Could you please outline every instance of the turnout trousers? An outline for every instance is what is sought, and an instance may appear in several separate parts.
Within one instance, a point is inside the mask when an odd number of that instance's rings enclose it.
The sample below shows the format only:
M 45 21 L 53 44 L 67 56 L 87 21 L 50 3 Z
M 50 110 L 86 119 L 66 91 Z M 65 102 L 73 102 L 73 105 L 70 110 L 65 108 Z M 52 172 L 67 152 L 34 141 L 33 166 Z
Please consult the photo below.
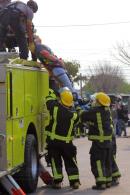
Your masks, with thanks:
M 116 156 L 114 155 L 112 155 L 112 180 L 116 179 L 117 178 L 121 177 L 121 174 L 117 165 L 116 160 Z
M 90 156 L 91 170 L 95 178 L 96 182 L 97 185 L 109 183 L 112 181 L 112 147 L 100 147 L 93 142 L 90 150 Z
M 76 148 L 71 141 L 71 143 L 66 143 L 62 141 L 49 141 L 48 146 L 48 154 L 50 159 L 51 165 L 54 181 L 54 183 L 57 183 L 62 182 L 63 178 L 63 162 L 64 160 L 65 169 L 67 173 L 69 182 L 70 185 L 74 185 L 72 184 L 78 181 L 79 183 L 79 172 L 77 164 L 76 155 Z
M 121 177 L 121 174 L 118 167 L 116 160 L 116 156 L 117 148 L 116 142 L 116 138 L 113 134 L 112 141 L 112 180 L 113 180 L 117 178 Z

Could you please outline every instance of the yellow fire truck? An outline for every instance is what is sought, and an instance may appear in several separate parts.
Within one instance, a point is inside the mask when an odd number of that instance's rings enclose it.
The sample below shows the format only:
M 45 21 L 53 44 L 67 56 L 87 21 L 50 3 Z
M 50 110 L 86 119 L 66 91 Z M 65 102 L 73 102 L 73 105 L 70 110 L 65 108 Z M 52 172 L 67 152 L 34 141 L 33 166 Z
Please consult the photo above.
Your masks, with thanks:
M 48 115 L 45 104 L 45 98 L 48 94 L 49 90 L 48 73 L 44 68 L 33 67 L 25 63 L 24 65 L 20 64 L 12 64 L 10 60 L 9 60 L 12 56 L 12 54 L 2 52 L 0 55 L 0 179 L 5 176 L 9 174 L 14 176 L 18 181 L 22 187 L 26 192 L 32 192 L 36 190 L 38 179 L 38 168 L 39 156 L 44 153 L 44 129 L 46 124 L 48 120 Z

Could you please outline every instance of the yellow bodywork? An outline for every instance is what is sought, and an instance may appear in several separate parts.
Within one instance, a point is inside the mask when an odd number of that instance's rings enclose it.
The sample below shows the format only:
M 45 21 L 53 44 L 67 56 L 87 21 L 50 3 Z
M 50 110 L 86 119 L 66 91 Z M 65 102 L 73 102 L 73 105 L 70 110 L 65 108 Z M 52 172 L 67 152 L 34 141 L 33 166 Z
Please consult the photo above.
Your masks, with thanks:
M 38 141 L 38 145 L 39 153 L 43 152 L 44 148 L 44 140 L 45 142 L 44 131 L 45 127 L 49 119 L 47 109 L 46 110 L 45 98 L 48 94 L 49 90 L 49 84 L 48 73 L 45 69 L 37 67 L 39 63 L 17 59 L 18 60 L 12 60 L 6 67 L 6 112 L 7 118 L 6 122 L 7 156 L 7 169 L 9 170 L 16 167 L 24 162 L 24 152 L 26 137 L 29 131 L 35 135 Z

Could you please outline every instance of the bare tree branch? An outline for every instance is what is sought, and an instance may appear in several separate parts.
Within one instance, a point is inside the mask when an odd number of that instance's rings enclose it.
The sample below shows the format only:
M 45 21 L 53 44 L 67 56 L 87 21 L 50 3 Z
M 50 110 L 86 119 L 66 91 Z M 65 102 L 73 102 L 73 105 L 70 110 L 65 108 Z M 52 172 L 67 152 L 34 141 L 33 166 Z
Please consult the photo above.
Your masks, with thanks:
M 115 90 L 118 91 L 118 90 L 122 84 L 124 79 L 123 80 L 123 75 L 119 67 L 117 66 L 111 66 L 110 62 L 103 61 L 105 62 L 99 62 L 99 64 L 92 68 L 90 66 L 90 71 L 91 75 L 90 80 L 88 82 L 89 86 L 91 86 L 94 91 L 103 91 L 108 93 L 115 92 Z
M 117 53 L 118 54 L 113 54 L 114 57 L 119 61 L 124 64 L 129 65 L 130 65 L 130 52 L 129 54 L 130 50 L 130 45 L 128 42 L 126 47 L 124 43 L 120 44 L 118 42 L 117 45 L 115 49 L 115 50 Z M 127 49 L 128 47 L 128 51 Z

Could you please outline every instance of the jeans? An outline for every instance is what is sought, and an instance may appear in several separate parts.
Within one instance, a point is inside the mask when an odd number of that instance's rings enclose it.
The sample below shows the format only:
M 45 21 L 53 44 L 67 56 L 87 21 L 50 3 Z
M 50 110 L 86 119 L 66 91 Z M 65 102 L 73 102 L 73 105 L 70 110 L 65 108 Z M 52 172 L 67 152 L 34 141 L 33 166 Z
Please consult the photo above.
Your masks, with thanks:
M 59 67 L 55 67 L 54 69 L 53 67 L 52 73 L 53 71 L 53 75 L 57 78 L 58 81 L 59 79 L 60 84 L 61 82 L 62 87 L 68 87 L 71 91 L 72 93 L 75 92 L 75 89 L 74 89 L 70 80 L 66 73 L 66 72 L 63 68 Z
M 6 43 L 6 39 L 7 31 L 8 26 L 10 26 L 13 31 L 15 35 L 15 36 L 12 41 L 14 41 L 15 39 L 17 45 L 14 45 L 19 47 L 20 58 L 25 59 L 29 58 L 28 57 L 28 45 L 26 35 L 25 29 L 21 21 L 21 17 L 19 12 L 11 9 L 11 8 L 6 9 L 8 10 L 3 10 L 3 11 L 0 16 L 0 51 L 5 51 L 5 49 L 4 44 Z
M 121 136 L 122 132 L 124 132 L 124 136 L 127 136 L 126 130 L 126 126 L 124 121 L 122 119 L 118 119 L 117 125 L 117 129 L 118 129 L 117 135 Z

